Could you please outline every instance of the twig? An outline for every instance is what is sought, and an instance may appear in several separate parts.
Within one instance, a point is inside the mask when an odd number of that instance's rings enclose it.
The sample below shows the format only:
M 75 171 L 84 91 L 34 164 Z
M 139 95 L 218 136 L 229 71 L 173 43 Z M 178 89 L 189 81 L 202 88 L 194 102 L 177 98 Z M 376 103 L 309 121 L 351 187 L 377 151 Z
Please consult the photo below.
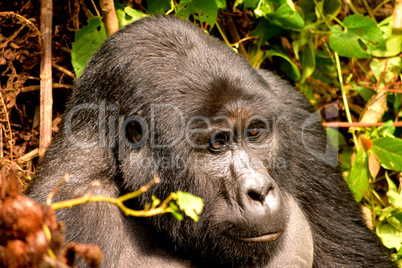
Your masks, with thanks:
M 101 17 L 101 15 L 98 9 L 97 8 L 96 4 L 95 4 L 94 0 L 91 0 L 93 6 L 98 17 Z
M 347 128 L 352 127 L 372 127 L 377 126 L 375 127 L 381 126 L 385 124 L 384 122 L 374 123 L 353 122 L 352 123 L 346 122 L 345 122 L 321 122 L 322 126 L 327 127 Z M 394 121 L 393 126 L 398 127 L 402 127 L 402 122 L 395 122 Z
M 105 27 L 106 33 L 108 37 L 112 35 L 119 30 L 119 26 L 117 17 L 115 11 L 114 5 L 114 1 L 112 0 L 100 0 L 100 4 L 102 12 L 103 20 Z
M 391 1 L 392 0 L 384 0 L 383 2 L 376 6 L 376 8 L 372 11 L 373 15 L 379 10 L 382 6 Z
M 33 85 L 29 86 L 21 88 L 21 92 L 23 93 L 35 91 L 40 90 L 41 85 Z M 69 84 L 52 83 L 52 88 L 70 88 L 73 86 Z
M 50 204 L 51 200 L 58 189 L 61 185 L 68 178 L 68 174 L 66 174 L 65 178 L 59 186 L 52 190 L 47 199 L 47 204 L 51 206 L 52 209 L 56 210 L 64 208 L 69 208 L 73 206 L 79 205 L 91 202 L 105 202 L 109 203 L 114 204 L 119 207 L 126 216 L 147 217 L 165 213 L 170 213 L 176 211 L 174 209 L 168 206 L 171 201 L 177 199 L 177 193 L 172 193 L 158 206 L 156 202 L 159 204 L 160 201 L 154 201 L 155 205 L 153 205 L 150 209 L 137 211 L 129 208 L 124 205 L 124 202 L 128 200 L 136 197 L 140 195 L 149 190 L 150 187 L 156 183 L 161 182 L 158 176 L 154 175 L 154 179 L 136 191 L 119 197 L 117 198 L 113 198 L 105 196 L 92 196 L 91 194 L 87 194 L 82 197 L 77 198 L 58 202 Z
M 39 152 L 38 148 L 34 149 L 28 153 L 22 156 L 17 160 L 20 162 L 25 162 L 31 160 L 36 157 L 38 156 Z
M 9 141 L 10 147 L 10 160 L 13 161 L 13 139 L 11 126 L 8 113 L 6 104 L 4 100 L 3 95 L 0 90 L 0 97 L 4 111 L 6 119 L 9 132 L 8 143 Z M 7 137 L 6 133 L 3 134 Z
M 365 7 L 368 12 L 370 17 L 374 20 L 375 23 L 377 23 L 377 21 L 374 15 L 373 14 L 373 13 L 367 1 L 368 0 L 362 0 Z
M 43 40 L 43 52 L 41 58 L 40 74 L 41 82 L 40 105 L 40 129 L 39 152 L 39 157 L 43 156 L 46 149 L 51 142 L 52 132 L 51 128 L 52 126 L 52 105 L 53 101 L 52 96 L 52 71 L 51 67 L 52 45 L 52 24 L 53 4 L 52 0 L 41 0 L 41 16 L 40 29 Z
M 249 62 L 250 62 L 250 58 L 243 44 L 239 42 L 241 39 L 236 26 L 231 16 L 227 15 L 225 17 L 227 25 L 229 30 L 229 34 L 230 34 L 234 43 L 238 43 L 239 44 L 238 49 L 240 54 Z
M 52 63 L 52 67 L 64 73 L 74 79 L 76 78 L 74 73 L 73 73 L 65 68 L 54 63 Z

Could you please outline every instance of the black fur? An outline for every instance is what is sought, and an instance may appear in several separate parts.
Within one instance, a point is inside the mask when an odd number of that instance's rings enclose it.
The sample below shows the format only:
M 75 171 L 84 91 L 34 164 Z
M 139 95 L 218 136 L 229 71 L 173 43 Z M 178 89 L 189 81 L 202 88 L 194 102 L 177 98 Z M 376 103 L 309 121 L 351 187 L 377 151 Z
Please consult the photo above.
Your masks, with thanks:
M 193 266 L 262 267 L 310 266 L 319 267 L 395 267 L 383 250 L 378 238 L 366 227 L 360 211 L 342 177 L 341 173 L 320 123 L 308 101 L 285 82 L 268 72 L 254 69 L 239 55 L 219 41 L 207 35 L 191 24 L 173 17 L 156 16 L 138 21 L 126 27 L 107 40 L 89 62 L 80 78 L 76 81 L 63 128 L 45 154 L 36 177 L 29 190 L 30 196 L 43 202 L 67 172 L 71 178 L 55 193 L 54 202 L 89 194 L 115 197 L 133 191 L 150 181 L 156 172 L 163 182 L 127 205 L 139 210 L 151 200 L 151 193 L 162 199 L 171 192 L 181 190 L 202 197 L 206 206 L 197 224 L 188 218 L 180 222 L 168 214 L 144 219 L 124 217 L 116 206 L 104 203 L 92 203 L 58 211 L 56 216 L 66 223 L 66 236 L 69 241 L 98 244 L 105 254 L 104 267 L 176 267 Z M 258 181 L 260 174 L 264 183 L 273 179 L 271 192 L 285 201 L 279 208 L 285 210 L 268 221 L 260 221 L 256 206 L 247 211 L 240 203 L 242 196 L 238 192 L 248 178 Z M 213 152 L 205 146 L 211 139 L 211 135 L 188 131 L 209 128 L 226 129 L 233 137 L 229 148 L 222 152 Z M 249 118 L 266 118 L 268 134 L 250 146 L 242 139 Z M 249 243 L 231 238 L 259 236 L 268 230 L 282 232 L 281 236 L 273 242 Z M 259 164 L 259 168 L 245 166 L 237 157 Z M 198 117 L 211 119 L 211 127 L 203 120 L 192 120 Z M 92 104 L 83 109 L 76 109 L 82 104 Z M 91 142 L 97 143 L 84 149 Z M 101 185 L 90 184 L 94 180 Z M 260 219 L 268 219 L 265 213 Z

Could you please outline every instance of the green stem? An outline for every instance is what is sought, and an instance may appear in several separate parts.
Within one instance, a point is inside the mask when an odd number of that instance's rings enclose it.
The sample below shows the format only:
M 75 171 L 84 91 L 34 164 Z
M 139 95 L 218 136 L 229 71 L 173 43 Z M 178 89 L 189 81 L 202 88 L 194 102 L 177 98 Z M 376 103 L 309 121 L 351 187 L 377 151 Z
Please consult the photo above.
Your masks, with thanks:
M 351 0 L 346 0 L 345 2 L 349 7 L 351 11 L 355 14 L 360 14 L 360 11 L 359 13 L 353 4 Z
M 378 8 L 379 10 L 382 6 L 391 1 L 392 0 L 386 0 L 384 1 L 377 6 L 372 12 L 373 16 L 378 10 Z
M 343 103 L 344 101 L 345 110 L 348 122 L 351 123 L 352 123 L 352 119 L 348 102 L 346 93 L 344 87 L 343 79 L 341 70 L 340 59 L 338 54 L 335 50 L 334 52 L 334 54 L 336 65 L 336 66 L 338 77 L 339 82 L 342 95 Z M 352 133 L 353 138 L 355 145 L 358 151 L 359 147 L 356 135 L 355 130 L 351 128 L 350 130 Z
M 175 0 L 171 0 L 170 4 L 171 8 L 164 14 L 167 15 L 174 11 L 176 12 L 177 11 L 176 8 L 174 1 Z
M 314 3 L 316 8 L 320 14 L 328 28 L 331 29 L 332 26 L 331 25 L 327 20 L 322 10 L 323 9 L 320 9 L 316 0 L 314 0 Z
M 373 188 L 372 190 L 373 194 L 376 198 L 382 205 L 384 207 L 386 207 L 387 206 L 380 196 L 379 195 Z
M 377 23 L 375 16 L 374 16 L 372 11 L 367 1 L 368 0 L 362 0 L 365 7 L 368 12 L 370 17 Z
M 376 216 L 375 214 L 375 210 L 373 194 L 373 190 L 374 190 L 372 186 L 372 183 L 369 182 L 369 190 L 368 188 L 369 192 L 371 209 L 372 215 L 371 214 L 372 218 L 372 226 L 374 230 L 376 224 L 375 223 Z
M 224 40 L 225 43 L 230 47 L 232 47 L 232 43 L 231 45 L 230 43 L 220 27 L 218 22 L 215 23 L 217 24 L 215 24 L 218 29 L 218 31 L 219 31 L 221 35 Z

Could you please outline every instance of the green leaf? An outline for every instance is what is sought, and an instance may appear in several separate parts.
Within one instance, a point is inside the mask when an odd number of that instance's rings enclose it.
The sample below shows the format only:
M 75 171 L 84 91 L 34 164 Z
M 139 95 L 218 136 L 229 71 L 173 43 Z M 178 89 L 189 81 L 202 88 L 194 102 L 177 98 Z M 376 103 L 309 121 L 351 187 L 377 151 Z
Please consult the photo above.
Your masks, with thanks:
M 341 25 L 336 25 L 331 28 L 332 35 L 329 38 L 330 47 L 341 56 L 355 58 L 368 58 L 374 49 L 386 50 L 385 41 L 383 37 L 383 33 L 371 18 L 357 14 L 345 18 L 343 22 L 344 29 L 342 30 Z
M 339 154 L 339 158 L 341 165 L 342 169 L 345 171 L 350 171 L 351 167 L 351 160 L 353 153 L 353 148 L 349 147 L 344 147 L 346 148 L 342 148 L 342 152 Z
M 201 198 L 185 192 L 178 191 L 177 194 L 177 199 L 176 201 L 181 210 L 188 216 L 192 218 L 193 220 L 197 222 L 198 220 L 198 215 L 202 212 L 203 206 L 203 199 Z
M 361 149 L 360 149 L 357 154 L 352 167 L 348 182 L 349 187 L 354 195 L 356 202 L 360 202 L 368 188 L 370 175 L 368 167 L 368 154 Z
M 253 31 L 252 36 L 260 36 L 259 42 L 260 44 L 261 45 L 265 44 L 268 40 L 272 38 L 272 37 L 279 36 L 282 30 L 283 29 L 279 26 L 273 24 L 263 17 L 262 19 L 260 19 L 257 25 L 255 30 Z
M 279 63 L 281 70 L 283 70 L 286 74 L 289 77 L 295 81 L 299 81 L 300 79 L 300 73 L 297 67 L 293 62 L 289 56 L 284 52 L 279 49 L 275 48 L 272 48 L 266 52 L 264 56 L 266 57 L 270 57 L 277 56 L 285 60 Z
M 369 101 L 374 92 L 374 90 L 373 89 L 362 86 L 357 85 L 356 83 L 352 82 L 351 84 L 353 85 L 353 89 L 357 91 L 362 98 L 366 101 Z
M 389 170 L 402 171 L 402 139 L 387 137 L 382 137 L 384 138 L 373 139 L 374 146 L 370 149 L 375 152 L 384 168 Z
M 342 2 L 341 0 L 325 0 L 324 3 L 324 10 L 326 14 L 331 14 L 332 16 L 336 16 L 339 12 L 341 10 Z
M 386 40 L 386 50 L 383 50 L 377 49 L 372 52 L 372 55 L 378 57 L 392 57 L 398 55 L 402 50 L 402 33 L 397 31 L 393 31 L 392 27 L 394 18 L 394 16 L 392 15 L 390 16 L 379 23 L 378 26 L 383 32 L 383 36 Z
M 303 93 L 309 100 L 312 104 L 315 104 L 316 102 L 316 100 L 314 96 L 314 93 L 310 86 L 305 82 L 301 84 L 300 83 L 300 88 Z
M 298 2 L 298 6 L 301 10 L 303 14 L 303 19 L 304 17 L 305 22 L 312 22 L 317 20 L 317 17 L 315 11 L 316 6 L 315 5 L 314 1 L 308 0 L 303 0 Z
M 76 75 L 78 78 L 81 74 L 87 62 L 92 56 L 93 54 L 100 46 L 105 40 L 107 36 L 106 35 L 105 29 L 100 17 L 95 16 L 88 20 L 88 24 L 82 28 L 75 32 L 75 40 L 72 46 L 71 55 L 71 61 Z
M 288 2 L 284 3 L 277 9 L 273 12 L 266 14 L 266 16 L 264 16 L 274 24 L 276 24 L 284 28 L 294 30 L 298 30 L 302 29 L 304 25 L 304 21 L 302 17 L 298 11 L 295 8 L 292 1 L 286 1 Z
M 186 20 L 189 20 L 189 17 L 192 15 L 194 19 L 203 22 L 208 23 L 212 27 L 215 23 L 217 19 L 218 8 L 217 4 L 215 0 L 181 0 L 176 15 L 176 16 L 181 17 Z
M 301 77 L 301 83 L 303 83 L 306 79 L 308 77 L 312 75 L 315 69 L 315 55 L 313 47 L 313 43 L 312 40 L 309 40 L 304 48 L 304 50 L 301 55 L 301 59 L 302 69 L 303 71 Z
M 259 0 L 236 0 L 234 4 L 234 10 L 238 5 L 242 5 L 245 8 L 255 9 L 258 5 L 258 3 L 261 1 Z
M 387 172 L 385 175 L 388 184 L 388 188 L 387 195 L 389 203 L 395 207 L 401 209 L 402 207 L 402 197 L 398 192 L 396 185 L 394 183 L 390 178 Z M 402 231 L 402 228 L 401 229 Z
M 169 10 L 171 6 L 170 2 L 172 1 L 168 0 L 147 0 L 147 5 L 149 13 L 154 14 L 162 14 Z
M 331 143 L 334 147 L 334 148 L 338 148 L 339 146 L 343 146 L 347 145 L 344 136 L 338 130 L 328 127 L 326 129 L 327 135 Z
M 393 124 L 393 120 L 388 120 L 385 124 L 379 127 L 378 126 L 378 131 L 383 134 L 382 135 L 394 138 L 394 136 L 393 135 L 396 129 L 396 128 Z
M 221 9 L 225 9 L 226 7 L 226 1 L 224 0 L 215 0 L 216 3 L 218 8 Z
M 257 7 L 254 9 L 254 13 L 256 16 L 256 18 L 263 17 L 267 16 L 267 15 L 273 11 L 272 9 L 273 7 L 272 2 L 267 0 L 260 0 Z
M 183 220 L 183 216 L 178 212 L 174 211 L 175 212 L 171 212 L 174 217 L 179 221 L 182 221 Z
M 118 19 L 119 23 L 119 27 L 121 28 L 133 22 L 142 18 L 146 17 L 145 13 L 142 12 L 134 9 L 128 6 L 124 7 L 121 4 L 117 3 L 116 6 L 117 7 L 116 11 L 116 15 Z
M 314 78 L 329 84 L 336 84 L 337 82 L 336 69 L 334 63 L 328 54 L 324 52 L 318 51 L 316 51 L 315 56 L 316 67 L 314 71 L 313 76 Z
M 392 34 L 392 28 L 394 17 L 392 14 L 391 16 L 390 16 L 383 20 L 379 23 L 378 22 L 378 26 L 383 32 L 384 39 L 385 38 L 389 38 Z
M 387 248 L 391 248 L 400 249 L 402 244 L 402 232 L 390 224 L 386 222 L 379 222 L 376 228 L 376 234 L 379 236 L 383 243 Z M 400 224 L 400 219 L 401 217 L 399 214 L 397 220 Z
M 395 73 L 399 74 L 402 70 L 402 58 L 398 56 L 397 57 L 389 58 L 385 60 L 382 60 L 375 58 L 370 62 L 370 68 L 373 72 L 373 73 L 377 80 L 383 82 L 388 83 L 394 80 L 395 78 Z M 383 73 L 385 70 L 385 76 Z M 386 70 L 384 69 L 387 68 Z
M 395 94 L 391 95 L 387 95 L 389 103 L 392 104 L 394 112 L 397 114 L 400 114 L 400 112 L 399 110 L 402 104 L 402 99 L 400 94 Z

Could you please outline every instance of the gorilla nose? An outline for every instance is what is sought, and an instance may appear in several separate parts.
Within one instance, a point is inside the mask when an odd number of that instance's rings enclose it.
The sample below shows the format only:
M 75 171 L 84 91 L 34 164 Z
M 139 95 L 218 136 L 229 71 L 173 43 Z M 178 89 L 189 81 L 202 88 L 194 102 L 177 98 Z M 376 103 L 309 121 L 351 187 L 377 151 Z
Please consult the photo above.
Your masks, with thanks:
M 238 189 L 238 202 L 248 217 L 258 225 L 263 225 L 263 230 L 280 228 L 282 226 L 285 219 L 285 207 L 282 195 L 275 181 L 267 174 L 252 173 L 252 174 L 244 175 L 239 182 Z
M 249 185 L 249 187 L 246 187 L 245 191 L 247 194 L 248 198 L 255 202 L 259 202 L 263 205 L 265 201 L 265 199 L 272 187 L 272 184 L 257 186 L 259 185 L 251 184 L 253 185 Z

